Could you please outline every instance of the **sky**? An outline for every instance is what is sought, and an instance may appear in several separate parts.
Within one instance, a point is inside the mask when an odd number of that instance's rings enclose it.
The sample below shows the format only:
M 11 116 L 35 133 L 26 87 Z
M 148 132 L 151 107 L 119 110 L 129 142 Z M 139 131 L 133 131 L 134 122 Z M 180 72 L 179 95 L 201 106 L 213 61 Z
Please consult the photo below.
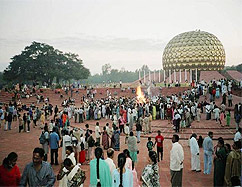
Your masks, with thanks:
M 215 35 L 222 43 L 225 49 L 226 57 L 226 65 L 237 65 L 242 63 L 242 0 L 0 0 L 0 71 L 3 71 L 9 64 L 13 56 L 21 53 L 23 49 L 34 41 L 45 43 L 51 45 L 55 48 L 65 52 L 72 52 L 78 54 L 83 61 L 84 66 L 90 69 L 91 74 L 100 73 L 103 65 L 109 63 L 113 69 L 123 69 L 133 71 L 145 64 L 152 70 L 162 69 L 162 57 L 163 51 L 167 43 L 175 36 L 181 33 L 199 29 Z

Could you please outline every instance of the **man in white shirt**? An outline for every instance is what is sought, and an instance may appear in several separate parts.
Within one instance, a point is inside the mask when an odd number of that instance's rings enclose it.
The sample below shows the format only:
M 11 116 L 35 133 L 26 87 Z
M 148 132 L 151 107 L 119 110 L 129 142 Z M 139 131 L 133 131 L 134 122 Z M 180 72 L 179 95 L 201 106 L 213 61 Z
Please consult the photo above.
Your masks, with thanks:
M 96 142 L 97 146 L 101 145 L 100 144 L 101 131 L 99 126 L 99 122 L 96 122 L 95 132 Z
M 114 149 L 113 148 L 109 148 L 107 151 L 107 159 L 105 160 L 108 165 L 109 166 L 111 175 L 112 175 L 112 173 L 116 168 L 116 167 L 113 161 L 114 153 Z
M 236 142 L 237 141 L 241 141 L 242 139 L 242 129 L 240 128 L 238 128 L 238 130 L 234 137 L 234 141 Z
M 199 148 L 197 140 L 196 141 L 197 135 L 194 133 L 193 132 L 191 139 L 190 138 L 190 143 L 191 159 L 191 167 L 192 171 L 201 172 L 200 165 L 200 161 Z
M 172 144 L 173 142 L 172 148 L 170 152 L 170 165 L 171 181 L 172 187 L 175 186 L 182 186 L 182 174 L 183 166 L 184 156 L 184 152 L 182 146 L 178 143 L 179 139 L 179 136 L 176 134 L 174 134 L 172 140 Z

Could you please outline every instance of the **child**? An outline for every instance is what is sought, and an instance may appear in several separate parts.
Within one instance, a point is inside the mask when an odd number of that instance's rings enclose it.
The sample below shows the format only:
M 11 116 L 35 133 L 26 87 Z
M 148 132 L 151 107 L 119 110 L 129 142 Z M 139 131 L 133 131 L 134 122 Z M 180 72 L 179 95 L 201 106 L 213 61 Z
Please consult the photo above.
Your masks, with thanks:
M 23 129 L 23 119 L 19 113 L 19 119 L 18 117 L 19 121 L 19 134 Z
M 126 124 L 125 129 L 124 127 L 124 132 L 126 136 L 125 139 L 125 144 L 127 144 L 128 137 L 130 132 L 129 131 L 129 124 Z
M 151 142 L 151 137 L 148 137 L 148 140 L 147 145 L 148 151 L 151 151 L 152 150 L 154 145 L 152 141 Z
M 230 126 L 231 116 L 230 111 L 229 109 L 226 115 L 227 126 Z

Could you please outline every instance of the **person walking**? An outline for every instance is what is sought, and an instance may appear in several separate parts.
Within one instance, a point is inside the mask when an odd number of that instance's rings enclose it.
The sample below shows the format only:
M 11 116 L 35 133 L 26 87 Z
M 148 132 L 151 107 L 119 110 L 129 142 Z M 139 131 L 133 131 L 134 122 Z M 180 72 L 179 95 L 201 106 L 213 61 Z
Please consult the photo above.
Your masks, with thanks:
M 183 170 L 184 154 L 183 147 L 178 143 L 179 139 L 179 136 L 176 134 L 174 134 L 172 138 L 172 144 L 173 142 L 172 148 L 170 152 L 170 165 L 171 183 L 172 187 L 178 186 L 182 186 L 182 176 Z
M 33 154 L 33 161 L 26 165 L 26 166 L 23 172 L 20 183 L 19 187 L 34 186 L 54 186 L 55 182 L 56 181 L 54 172 L 50 164 L 44 161 L 43 162 L 44 155 L 44 151 L 42 148 L 38 148 L 38 147 L 34 149 Z
M 53 127 L 53 131 L 50 135 L 50 141 L 51 157 L 51 165 L 53 165 L 55 161 L 55 164 L 56 165 L 58 165 L 58 155 L 59 139 L 59 135 L 57 133 L 57 128 L 55 127 Z M 54 159 L 54 154 L 55 156 L 55 160 Z
M 213 132 L 209 132 L 207 137 L 205 138 L 203 142 L 204 158 L 204 174 L 209 174 L 211 173 L 212 161 L 212 156 L 214 152 L 214 149 L 212 140 L 213 136 Z
M 200 157 L 199 148 L 197 140 L 197 135 L 194 133 L 193 133 L 191 138 L 190 139 L 190 143 L 191 159 L 191 169 L 192 171 L 201 172 L 200 165 Z
M 158 130 L 158 134 L 155 138 L 154 148 L 157 143 L 157 152 L 158 162 L 161 160 L 163 160 L 163 144 L 164 138 L 161 134 L 161 132 L 162 131 Z M 160 159 L 159 157 L 160 154 Z

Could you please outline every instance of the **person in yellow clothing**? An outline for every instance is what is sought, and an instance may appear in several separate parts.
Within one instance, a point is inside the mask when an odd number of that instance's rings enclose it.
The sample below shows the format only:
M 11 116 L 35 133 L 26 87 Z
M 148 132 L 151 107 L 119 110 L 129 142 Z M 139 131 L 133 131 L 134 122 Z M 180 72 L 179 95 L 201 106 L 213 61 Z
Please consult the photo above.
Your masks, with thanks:
M 43 112 L 42 111 L 40 118 L 42 128 L 43 126 L 44 128 L 45 122 L 45 116 Z

